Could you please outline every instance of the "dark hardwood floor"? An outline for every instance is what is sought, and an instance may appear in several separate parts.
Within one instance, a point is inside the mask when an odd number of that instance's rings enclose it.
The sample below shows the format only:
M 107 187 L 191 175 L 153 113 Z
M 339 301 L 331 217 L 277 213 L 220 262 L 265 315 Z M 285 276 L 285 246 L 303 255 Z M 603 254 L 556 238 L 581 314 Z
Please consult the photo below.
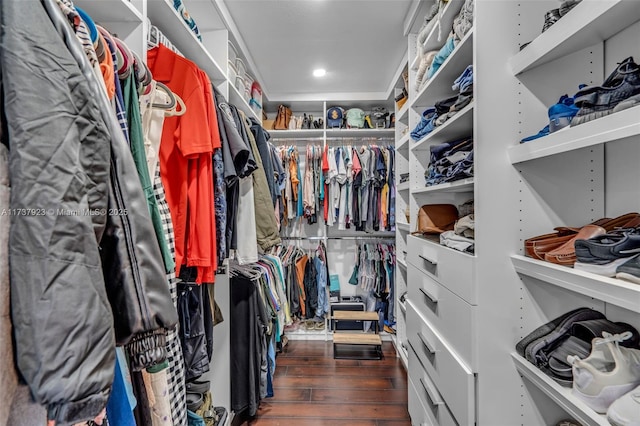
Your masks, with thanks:
M 276 373 L 274 379 L 274 397 L 263 400 L 257 416 L 246 424 L 253 426 L 299 426 L 411 426 L 407 409 L 407 382 L 406 373 L 399 358 L 397 358 L 391 342 L 384 342 L 383 347 L 384 358 L 380 360 L 357 360 L 333 359 L 332 342 L 316 341 L 290 341 L 282 353 L 278 354 L 276 361 Z M 352 355 L 344 350 L 340 354 Z

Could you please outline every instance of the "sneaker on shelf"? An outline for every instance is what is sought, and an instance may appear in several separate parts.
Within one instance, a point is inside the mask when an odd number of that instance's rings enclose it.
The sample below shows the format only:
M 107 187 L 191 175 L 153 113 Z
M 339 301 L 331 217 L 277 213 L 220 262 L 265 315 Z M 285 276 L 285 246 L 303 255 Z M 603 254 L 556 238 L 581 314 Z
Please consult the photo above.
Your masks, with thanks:
M 628 331 L 621 334 L 612 335 L 603 331 L 603 338 L 593 338 L 591 354 L 585 360 L 575 356 L 568 356 L 567 361 L 572 365 L 573 375 L 573 394 L 591 408 L 598 413 L 604 414 L 612 403 L 623 395 L 640 385 L 640 350 L 622 347 L 619 343 L 632 337 L 632 333 Z
M 626 100 L 640 94 L 640 66 L 633 61 L 633 57 L 629 57 L 617 65 L 616 70 L 611 73 L 601 86 L 589 86 L 584 88 L 577 93 L 575 97 L 575 103 L 580 109 L 570 124 L 573 126 L 585 123 L 589 121 L 609 115 L 614 112 L 616 106 Z
M 603 276 L 610 277 L 616 277 L 618 267 L 629 261 L 629 257 L 623 257 L 625 258 L 620 258 L 605 264 L 600 264 L 584 263 L 577 261 L 574 265 L 574 269 L 577 270 Z M 640 269 L 638 272 L 640 273 Z
M 613 109 L 613 113 L 617 112 L 640 105 L 640 94 L 637 95 L 633 96 L 632 96 L 626 99 L 621 102 Z
M 609 408 L 607 411 L 607 419 L 612 426 L 636 426 L 640 425 L 640 385 L 634 389 L 615 401 Z
M 550 27 L 554 24 L 562 17 L 560 13 L 560 9 L 552 9 L 545 13 L 545 20 L 543 25 L 542 32 L 545 32 Z
M 537 134 L 522 139 L 520 143 L 528 142 L 545 136 L 551 133 L 556 132 L 568 127 L 580 109 L 574 104 L 574 97 L 570 97 L 566 94 L 561 96 L 557 103 L 548 108 L 549 124 Z M 579 90 L 583 89 L 586 85 L 579 85 Z
M 583 0 L 566 0 L 562 2 L 560 7 L 559 10 L 561 17 L 563 17 L 570 11 L 579 3 Z
M 636 256 L 629 259 L 624 263 L 617 268 L 615 277 L 620 279 L 638 284 L 640 284 L 640 256 Z
M 580 239 L 575 241 L 575 250 L 577 261 L 590 264 L 603 265 L 619 259 L 632 257 L 640 253 L 640 228 L 628 228 L 626 229 L 619 229 L 587 239 Z
M 396 334 L 396 330 L 389 326 L 385 324 L 384 327 L 384 331 L 390 334 Z

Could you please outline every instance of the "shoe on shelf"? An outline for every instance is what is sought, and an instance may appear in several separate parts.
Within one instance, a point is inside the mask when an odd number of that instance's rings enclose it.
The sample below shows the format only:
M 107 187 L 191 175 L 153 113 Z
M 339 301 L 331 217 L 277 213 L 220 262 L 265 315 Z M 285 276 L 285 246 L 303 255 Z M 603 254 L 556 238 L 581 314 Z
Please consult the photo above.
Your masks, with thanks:
M 586 240 L 606 233 L 606 231 L 603 227 L 595 225 L 586 225 L 574 236 L 569 240 L 556 249 L 550 251 L 545 254 L 545 260 L 552 263 L 568 266 L 572 266 L 576 261 L 575 241 L 580 240 Z
M 585 360 L 575 356 L 569 356 L 566 360 L 572 365 L 573 373 L 573 394 L 598 413 L 604 414 L 614 401 L 640 385 L 640 350 L 623 347 L 618 344 L 632 337 L 632 333 L 628 331 L 621 334 L 602 333 L 603 337 L 593 339 L 591 353 Z
M 575 248 L 576 258 L 578 262 L 598 265 L 604 265 L 622 258 L 628 258 L 636 255 L 640 253 L 640 227 L 615 230 L 602 235 L 595 236 L 589 239 L 580 239 L 575 241 Z
M 612 426 L 636 426 L 640 425 L 640 385 L 634 389 L 613 402 L 607 411 L 607 419 Z
M 633 57 L 629 57 L 619 63 L 616 69 L 608 77 L 601 86 L 589 86 L 584 88 L 577 93 L 575 97 L 575 103 L 580 109 L 570 124 L 573 126 L 585 123 L 589 121 L 609 115 L 614 112 L 616 106 L 626 100 L 634 97 L 640 94 L 640 66 L 633 61 Z
M 522 139 L 521 139 L 520 143 L 524 143 L 535 140 L 548 135 L 550 132 L 550 127 L 551 126 L 547 125 L 535 135 L 529 136 Z
M 552 9 L 545 13 L 545 18 L 542 30 L 542 32 L 544 32 L 561 18 L 560 9 Z
M 396 334 L 396 330 L 389 326 L 385 324 L 383 330 L 389 334 Z
M 574 269 L 577 270 L 590 273 L 607 277 L 616 277 L 618 267 L 629 261 L 630 258 L 625 257 L 623 258 L 617 259 L 608 263 L 602 264 L 582 263 L 579 259 L 574 265 Z M 640 269 L 638 272 L 640 273 Z
M 613 113 L 617 112 L 640 105 L 640 94 L 639 94 L 626 99 L 622 101 L 613 109 Z
M 561 3 L 561 5 L 559 9 L 560 16 L 563 17 L 570 11 L 579 3 L 583 0 L 566 0 Z
M 549 124 L 537 134 L 522 139 L 520 143 L 528 142 L 545 136 L 549 134 L 560 130 L 569 126 L 580 109 L 574 104 L 574 97 L 570 97 L 566 94 L 561 96 L 557 103 L 548 108 Z M 579 85 L 579 90 L 587 87 L 584 85 Z
M 635 283 L 640 285 L 640 256 L 635 256 L 626 260 L 626 262 L 617 267 L 615 276 L 616 278 Z

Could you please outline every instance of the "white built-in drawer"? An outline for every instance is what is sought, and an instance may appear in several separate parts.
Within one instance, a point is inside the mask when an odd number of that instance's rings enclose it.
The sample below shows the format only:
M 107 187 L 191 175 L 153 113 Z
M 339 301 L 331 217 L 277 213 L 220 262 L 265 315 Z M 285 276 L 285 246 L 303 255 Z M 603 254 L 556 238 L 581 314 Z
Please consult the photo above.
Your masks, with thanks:
M 469 304 L 413 265 L 408 265 L 408 297 L 413 303 L 416 308 L 434 327 L 438 332 L 454 349 L 469 366 L 475 366 L 475 342 L 476 334 L 474 330 L 476 307 Z
M 454 293 L 472 305 L 477 305 L 476 288 L 474 284 L 475 266 L 475 257 L 471 255 L 452 249 L 422 238 L 410 235 L 407 239 L 408 251 L 408 262 L 431 276 Z
M 409 348 L 409 392 L 408 399 L 410 416 L 414 425 L 454 426 L 458 426 L 432 380 L 429 377 L 413 349 Z
M 444 341 L 422 315 L 418 313 L 413 303 L 410 299 L 407 303 L 407 336 L 409 344 L 409 351 L 414 350 L 427 373 L 446 402 L 458 424 L 465 425 L 472 425 L 475 421 L 475 376 L 470 368 Z

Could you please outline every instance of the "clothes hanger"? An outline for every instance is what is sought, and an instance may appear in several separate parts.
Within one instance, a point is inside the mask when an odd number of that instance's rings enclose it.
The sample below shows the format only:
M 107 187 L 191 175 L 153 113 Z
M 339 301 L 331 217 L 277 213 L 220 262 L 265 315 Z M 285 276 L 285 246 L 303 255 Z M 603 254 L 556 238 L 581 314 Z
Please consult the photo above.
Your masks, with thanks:
M 153 108 L 169 110 L 174 109 L 177 103 L 176 95 L 164 84 L 160 82 L 156 81 L 156 89 L 161 91 L 165 93 L 169 98 L 170 102 L 168 104 L 160 103 L 152 103 Z
M 180 106 L 180 109 L 174 108 L 170 110 L 165 113 L 165 116 L 181 116 L 185 114 L 187 110 L 187 108 L 184 102 L 181 97 L 173 93 L 173 95 L 175 99 L 178 106 Z

